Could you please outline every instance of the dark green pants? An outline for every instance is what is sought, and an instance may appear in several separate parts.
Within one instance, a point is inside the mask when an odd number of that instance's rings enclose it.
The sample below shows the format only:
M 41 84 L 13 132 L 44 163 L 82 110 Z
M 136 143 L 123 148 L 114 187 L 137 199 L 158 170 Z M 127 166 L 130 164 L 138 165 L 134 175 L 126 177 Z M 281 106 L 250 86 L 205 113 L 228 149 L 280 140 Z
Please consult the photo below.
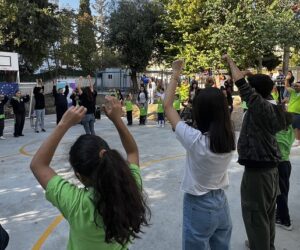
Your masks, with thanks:
M 274 244 L 275 236 L 275 218 L 276 198 L 279 190 L 278 181 L 278 171 L 277 167 L 271 168 L 257 168 L 255 169 L 246 167 L 241 184 L 241 202 L 243 218 L 251 250 L 274 250 L 275 248 Z

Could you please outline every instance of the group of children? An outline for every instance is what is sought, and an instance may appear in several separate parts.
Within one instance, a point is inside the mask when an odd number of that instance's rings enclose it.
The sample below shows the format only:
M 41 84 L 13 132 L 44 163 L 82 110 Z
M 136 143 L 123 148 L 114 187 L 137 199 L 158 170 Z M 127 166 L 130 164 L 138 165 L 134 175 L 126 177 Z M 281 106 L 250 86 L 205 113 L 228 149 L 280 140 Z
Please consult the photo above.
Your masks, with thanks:
M 164 90 L 165 89 L 161 88 L 156 95 L 155 100 L 155 104 L 157 104 L 156 114 L 157 118 L 157 127 L 164 127 L 165 125 L 165 119 L 164 108 L 163 104 L 165 93 L 164 95 Z M 127 93 L 125 100 L 124 99 L 124 104 L 126 112 L 127 121 L 127 125 L 132 125 L 133 117 L 133 108 L 134 104 L 132 95 L 129 93 L 128 95 Z M 146 124 L 148 109 L 147 99 L 146 97 L 144 102 L 140 102 L 142 98 L 138 98 L 136 104 L 138 106 L 140 114 L 139 117 L 139 125 L 144 125 Z M 176 94 L 175 99 L 173 103 L 173 105 L 179 115 L 180 114 L 181 106 L 180 98 L 179 94 Z M 138 96 L 139 97 L 141 93 L 144 93 L 144 87 L 142 86 Z

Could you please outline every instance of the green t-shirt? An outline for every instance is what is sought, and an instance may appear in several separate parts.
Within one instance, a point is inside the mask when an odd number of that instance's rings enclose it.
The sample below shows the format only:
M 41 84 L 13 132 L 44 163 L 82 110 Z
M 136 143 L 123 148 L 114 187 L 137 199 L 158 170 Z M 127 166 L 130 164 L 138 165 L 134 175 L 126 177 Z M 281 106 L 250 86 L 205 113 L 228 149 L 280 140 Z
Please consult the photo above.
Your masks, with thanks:
M 133 110 L 133 106 L 132 101 L 128 100 L 126 100 L 125 103 L 126 111 L 132 111 Z
M 157 105 L 158 103 L 157 108 L 157 113 L 164 113 L 163 102 L 160 100 L 158 100 Z
M 180 100 L 178 99 L 179 100 L 174 100 L 173 105 L 174 109 L 178 111 L 179 109 L 180 111 Z
M 271 94 L 274 100 L 277 102 L 279 101 L 279 93 L 277 92 L 272 92 Z
M 295 139 L 295 136 L 294 131 L 292 127 L 292 125 L 291 124 L 288 128 L 288 130 L 283 130 L 277 133 L 276 135 L 276 139 L 282 156 L 281 160 L 284 161 L 288 161 L 292 145 Z
M 247 104 L 245 101 L 242 101 L 241 106 L 242 108 L 247 110 L 248 109 Z
M 288 112 L 299 114 L 300 114 L 300 93 L 298 93 L 293 89 L 291 89 L 290 93 L 290 97 L 288 105 Z
M 140 107 L 140 116 L 146 116 L 147 115 L 147 111 L 145 107 Z
M 106 250 L 124 250 L 128 248 L 128 246 L 123 247 L 117 243 L 113 243 L 109 244 L 105 242 L 105 232 L 103 226 L 104 226 L 100 216 L 98 218 L 98 225 L 101 227 L 97 227 L 94 222 L 94 205 L 92 200 L 93 194 L 93 189 L 80 188 L 68 182 L 56 174 L 48 183 L 46 189 L 46 199 L 51 202 L 54 206 L 58 208 L 64 217 L 68 222 L 70 226 L 68 246 L 67 247 L 68 250 L 99 250 L 97 249 Z M 142 181 L 139 167 L 131 163 L 130 168 L 131 172 L 139 187 L 142 187 Z

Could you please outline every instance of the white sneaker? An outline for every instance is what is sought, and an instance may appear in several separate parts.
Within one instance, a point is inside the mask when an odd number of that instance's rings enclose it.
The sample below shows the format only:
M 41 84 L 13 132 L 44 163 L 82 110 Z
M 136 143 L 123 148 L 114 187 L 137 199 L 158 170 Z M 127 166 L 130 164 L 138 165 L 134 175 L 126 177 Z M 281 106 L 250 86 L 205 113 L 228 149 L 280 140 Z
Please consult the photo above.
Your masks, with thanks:
M 157 128 L 161 127 L 160 126 L 160 123 L 158 121 L 157 123 Z
M 6 138 L 2 136 L 0 136 L 0 140 L 6 140 Z
M 166 124 L 162 123 L 162 127 L 165 127 L 165 125 Z

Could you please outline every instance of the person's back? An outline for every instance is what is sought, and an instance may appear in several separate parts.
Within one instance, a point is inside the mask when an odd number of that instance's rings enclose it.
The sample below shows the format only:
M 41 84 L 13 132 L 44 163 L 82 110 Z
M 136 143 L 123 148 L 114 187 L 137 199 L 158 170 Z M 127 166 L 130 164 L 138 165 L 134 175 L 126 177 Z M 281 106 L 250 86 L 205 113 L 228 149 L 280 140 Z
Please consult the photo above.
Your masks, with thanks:
M 259 74 L 248 77 L 248 83 L 245 79 L 245 72 L 240 71 L 233 61 L 227 54 L 222 57 L 228 62 L 235 83 L 239 90 L 241 98 L 246 104 L 248 109 L 245 113 L 238 143 L 238 151 L 239 157 L 238 162 L 246 167 L 245 168 L 241 184 L 241 201 L 242 213 L 248 239 L 245 243 L 251 249 L 255 249 L 274 250 L 275 230 L 275 216 L 276 198 L 278 194 L 278 173 L 277 166 L 281 158 L 279 148 L 275 137 L 276 133 L 285 128 L 285 121 L 283 109 L 272 99 L 271 94 L 274 84 L 270 77 L 266 75 Z M 252 222 L 255 218 L 255 224 Z
M 54 206 L 58 208 L 70 225 L 69 240 L 67 249 L 72 250 L 96 249 L 115 250 L 127 249 L 127 244 L 123 246 L 118 243 L 109 243 L 105 242 L 105 226 L 100 216 L 96 218 L 97 226 L 95 223 L 95 207 L 94 202 L 95 196 L 93 188 L 79 188 L 61 177 L 57 175 L 48 182 L 46 190 L 46 197 Z M 141 188 L 141 176 L 137 165 L 130 165 L 130 169 L 137 183 Z
M 279 131 L 283 129 L 285 125 L 284 118 L 283 108 L 270 98 L 270 94 L 273 86 L 273 83 L 269 77 L 265 75 L 256 75 L 249 78 L 250 85 L 243 78 L 236 82 L 236 84 L 239 89 L 242 100 L 246 102 L 248 109 L 244 116 L 238 144 L 239 162 L 242 165 L 258 167 L 276 166 L 280 159 L 280 154 L 278 146 L 276 142 L 275 134 Z M 250 86 L 251 82 L 254 86 L 256 84 L 260 86 L 264 84 L 269 84 L 270 93 L 266 93 L 264 97 Z
M 192 104 L 195 123 L 195 128 L 188 125 L 181 121 L 179 115 L 173 106 L 175 92 L 183 65 L 183 61 L 180 60 L 173 62 L 173 72 L 164 103 L 165 112 L 179 141 L 186 150 L 186 160 L 184 168 L 184 174 L 181 188 L 184 192 L 183 211 L 183 215 L 182 248 L 188 250 L 207 250 L 230 249 L 230 241 L 232 228 L 232 224 L 227 199 L 224 190 L 229 185 L 227 170 L 235 148 L 235 140 L 226 99 L 222 92 L 216 88 L 207 88 L 197 93 L 194 98 Z
M 86 110 L 83 106 L 79 107 L 72 107 L 65 113 L 60 122 L 53 132 L 44 142 L 33 158 L 30 166 L 32 171 L 39 182 L 46 191 L 46 197 L 52 204 L 58 208 L 70 225 L 68 250 L 93 250 L 99 249 L 116 250 L 127 249 L 127 245 L 141 232 L 141 227 L 148 225 L 148 210 L 142 190 L 142 183 L 139 162 L 138 149 L 136 143 L 121 118 L 122 111 L 120 102 L 112 97 L 106 97 L 108 103 L 105 107 L 106 114 L 114 124 L 121 138 L 122 143 L 127 155 L 126 161 L 117 150 L 111 149 L 103 139 L 94 135 L 81 135 L 71 147 L 69 154 L 69 161 L 74 171 L 75 175 L 86 188 L 78 188 L 56 174 L 54 170 L 50 167 L 50 163 L 57 147 L 62 138 L 67 131 L 84 117 Z

